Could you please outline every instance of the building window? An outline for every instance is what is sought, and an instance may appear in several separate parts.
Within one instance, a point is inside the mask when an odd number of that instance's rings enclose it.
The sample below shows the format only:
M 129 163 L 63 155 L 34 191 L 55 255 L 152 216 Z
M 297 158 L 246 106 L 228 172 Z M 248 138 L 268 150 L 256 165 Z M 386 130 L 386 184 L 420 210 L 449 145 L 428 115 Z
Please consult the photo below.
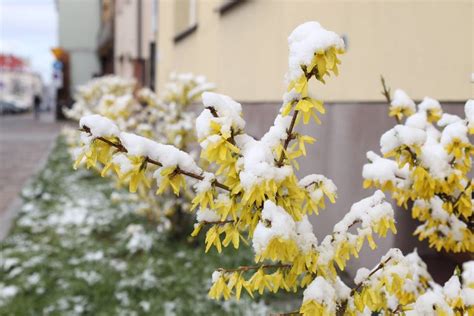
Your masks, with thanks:
M 174 11 L 175 23 L 175 34 L 174 41 L 178 42 L 185 38 L 194 32 L 197 28 L 197 0 L 175 0 L 175 7 Z

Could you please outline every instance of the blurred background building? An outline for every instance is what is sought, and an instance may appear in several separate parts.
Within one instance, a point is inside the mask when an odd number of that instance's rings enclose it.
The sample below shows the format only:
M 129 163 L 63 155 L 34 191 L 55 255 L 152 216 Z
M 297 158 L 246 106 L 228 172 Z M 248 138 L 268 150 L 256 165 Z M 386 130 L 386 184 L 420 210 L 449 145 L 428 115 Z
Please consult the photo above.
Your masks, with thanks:
M 58 0 L 57 3 L 59 30 L 58 38 L 59 46 L 63 51 L 69 55 L 69 64 L 70 78 L 69 89 L 72 94 L 75 87 L 88 81 L 95 75 L 100 74 L 100 65 L 97 52 L 98 44 L 98 38 L 100 23 L 100 2 L 93 0 L 76 1 L 66 0 Z
M 153 88 L 155 84 L 155 59 L 156 22 L 157 1 L 151 0 L 115 0 L 115 18 L 114 61 L 115 73 L 121 76 L 136 78 L 141 86 L 148 86 Z
M 9 113 L 16 113 L 25 111 L 29 109 L 33 106 L 35 96 L 43 96 L 43 84 L 40 75 L 29 68 L 28 61 L 21 57 L 9 54 L 0 54 L 0 114 Z
M 56 5 L 59 19 L 59 45 L 56 50 L 60 52 L 56 57 L 60 64 L 59 82 L 58 86 L 59 94 L 68 93 L 58 99 L 64 99 L 64 106 L 69 106 L 76 87 L 87 82 L 93 77 L 113 73 L 123 77 L 136 78 L 140 85 L 154 88 L 155 84 L 156 52 L 156 17 L 158 10 L 157 0 L 57 0 Z
M 340 34 L 345 40 L 347 51 L 342 60 L 339 78 L 329 78 L 327 85 L 316 84 L 311 90 L 330 105 L 321 125 L 302 131 L 317 136 L 318 142 L 309 150 L 308 159 L 302 161 L 300 174 L 321 173 L 333 179 L 338 187 L 339 201 L 314 220 L 316 234 L 321 237 L 330 232 L 334 223 L 346 213 L 352 204 L 371 193 L 362 189 L 361 169 L 366 160 L 365 153 L 370 150 L 378 150 L 380 135 L 396 123 L 387 116 L 387 107 L 380 92 L 380 74 L 384 75 L 392 87 L 405 89 L 411 97 L 419 101 L 426 95 L 440 100 L 448 112 L 456 114 L 462 113 L 465 100 L 474 97 L 473 2 L 468 0 L 427 2 L 423 1 L 353 1 L 331 0 L 305 1 L 252 0 L 244 1 L 218 0 L 90 0 L 76 1 L 58 0 L 60 46 L 71 55 L 71 88 L 88 80 L 95 74 L 114 73 L 121 76 L 136 78 L 140 85 L 154 87 L 159 91 L 164 87 L 171 72 L 191 72 L 204 75 L 217 85 L 217 91 L 232 97 L 243 104 L 249 133 L 260 137 L 271 125 L 280 105 L 285 88 L 284 76 L 287 69 L 287 37 L 297 25 L 310 20 L 319 21 L 323 26 Z M 365 250 L 360 259 L 354 262 L 353 269 L 374 264 L 389 247 L 399 247 L 410 252 L 414 246 L 424 248 L 411 235 L 416 224 L 409 219 L 408 211 L 397 213 L 400 233 L 384 240 L 375 252 Z

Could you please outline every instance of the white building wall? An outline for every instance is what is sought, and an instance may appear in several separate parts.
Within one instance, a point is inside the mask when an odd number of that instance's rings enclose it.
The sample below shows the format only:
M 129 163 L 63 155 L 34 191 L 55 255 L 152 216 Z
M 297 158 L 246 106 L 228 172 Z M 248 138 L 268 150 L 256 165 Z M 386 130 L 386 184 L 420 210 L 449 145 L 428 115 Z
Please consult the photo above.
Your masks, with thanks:
M 149 51 L 150 43 L 155 40 L 155 36 L 153 28 L 153 23 L 154 12 L 157 8 L 155 0 L 116 0 L 115 15 L 115 28 L 114 65 L 116 74 L 125 77 L 134 77 L 134 61 L 138 58 L 149 59 Z M 141 6 L 140 22 L 141 26 L 141 52 L 139 52 L 138 43 L 138 29 L 139 23 L 137 22 L 139 17 L 138 10 Z
M 83 84 L 92 78 L 92 76 L 100 71 L 100 66 L 96 51 L 97 49 L 97 38 L 100 25 L 100 1 L 96 0 L 57 0 L 58 11 L 59 35 L 59 46 L 66 50 L 70 55 L 71 92 L 73 92 L 76 86 Z

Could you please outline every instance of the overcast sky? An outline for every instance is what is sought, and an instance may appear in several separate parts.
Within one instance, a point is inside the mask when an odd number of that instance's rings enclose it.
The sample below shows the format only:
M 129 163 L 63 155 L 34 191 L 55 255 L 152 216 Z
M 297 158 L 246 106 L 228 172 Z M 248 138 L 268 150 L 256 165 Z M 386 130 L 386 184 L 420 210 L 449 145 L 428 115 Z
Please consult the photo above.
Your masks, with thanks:
M 49 49 L 57 45 L 57 13 L 54 0 L 0 0 L 0 51 L 3 53 L 11 53 L 29 59 L 31 69 L 40 73 L 46 82 L 50 82 L 53 57 Z

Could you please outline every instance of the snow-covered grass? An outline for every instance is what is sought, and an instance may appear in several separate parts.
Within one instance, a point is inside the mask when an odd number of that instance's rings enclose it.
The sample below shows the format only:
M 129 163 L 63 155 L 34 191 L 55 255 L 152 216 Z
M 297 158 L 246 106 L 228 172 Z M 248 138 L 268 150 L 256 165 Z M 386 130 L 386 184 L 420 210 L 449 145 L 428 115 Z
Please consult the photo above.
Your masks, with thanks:
M 218 267 L 229 267 L 246 264 L 252 261 L 251 250 L 219 254 L 214 250 L 208 255 L 202 256 L 202 242 L 198 240 L 186 242 L 167 239 L 156 230 L 156 226 L 134 212 L 140 204 L 133 195 L 115 188 L 108 180 L 99 177 L 92 171 L 74 171 L 64 141 L 60 138 L 45 168 L 23 192 L 24 202 L 15 225 L 8 238 L 0 243 L 0 315 L 83 315 L 256 315 L 269 313 L 264 302 L 256 303 L 246 297 L 238 301 L 217 302 L 207 299 L 211 273 Z

